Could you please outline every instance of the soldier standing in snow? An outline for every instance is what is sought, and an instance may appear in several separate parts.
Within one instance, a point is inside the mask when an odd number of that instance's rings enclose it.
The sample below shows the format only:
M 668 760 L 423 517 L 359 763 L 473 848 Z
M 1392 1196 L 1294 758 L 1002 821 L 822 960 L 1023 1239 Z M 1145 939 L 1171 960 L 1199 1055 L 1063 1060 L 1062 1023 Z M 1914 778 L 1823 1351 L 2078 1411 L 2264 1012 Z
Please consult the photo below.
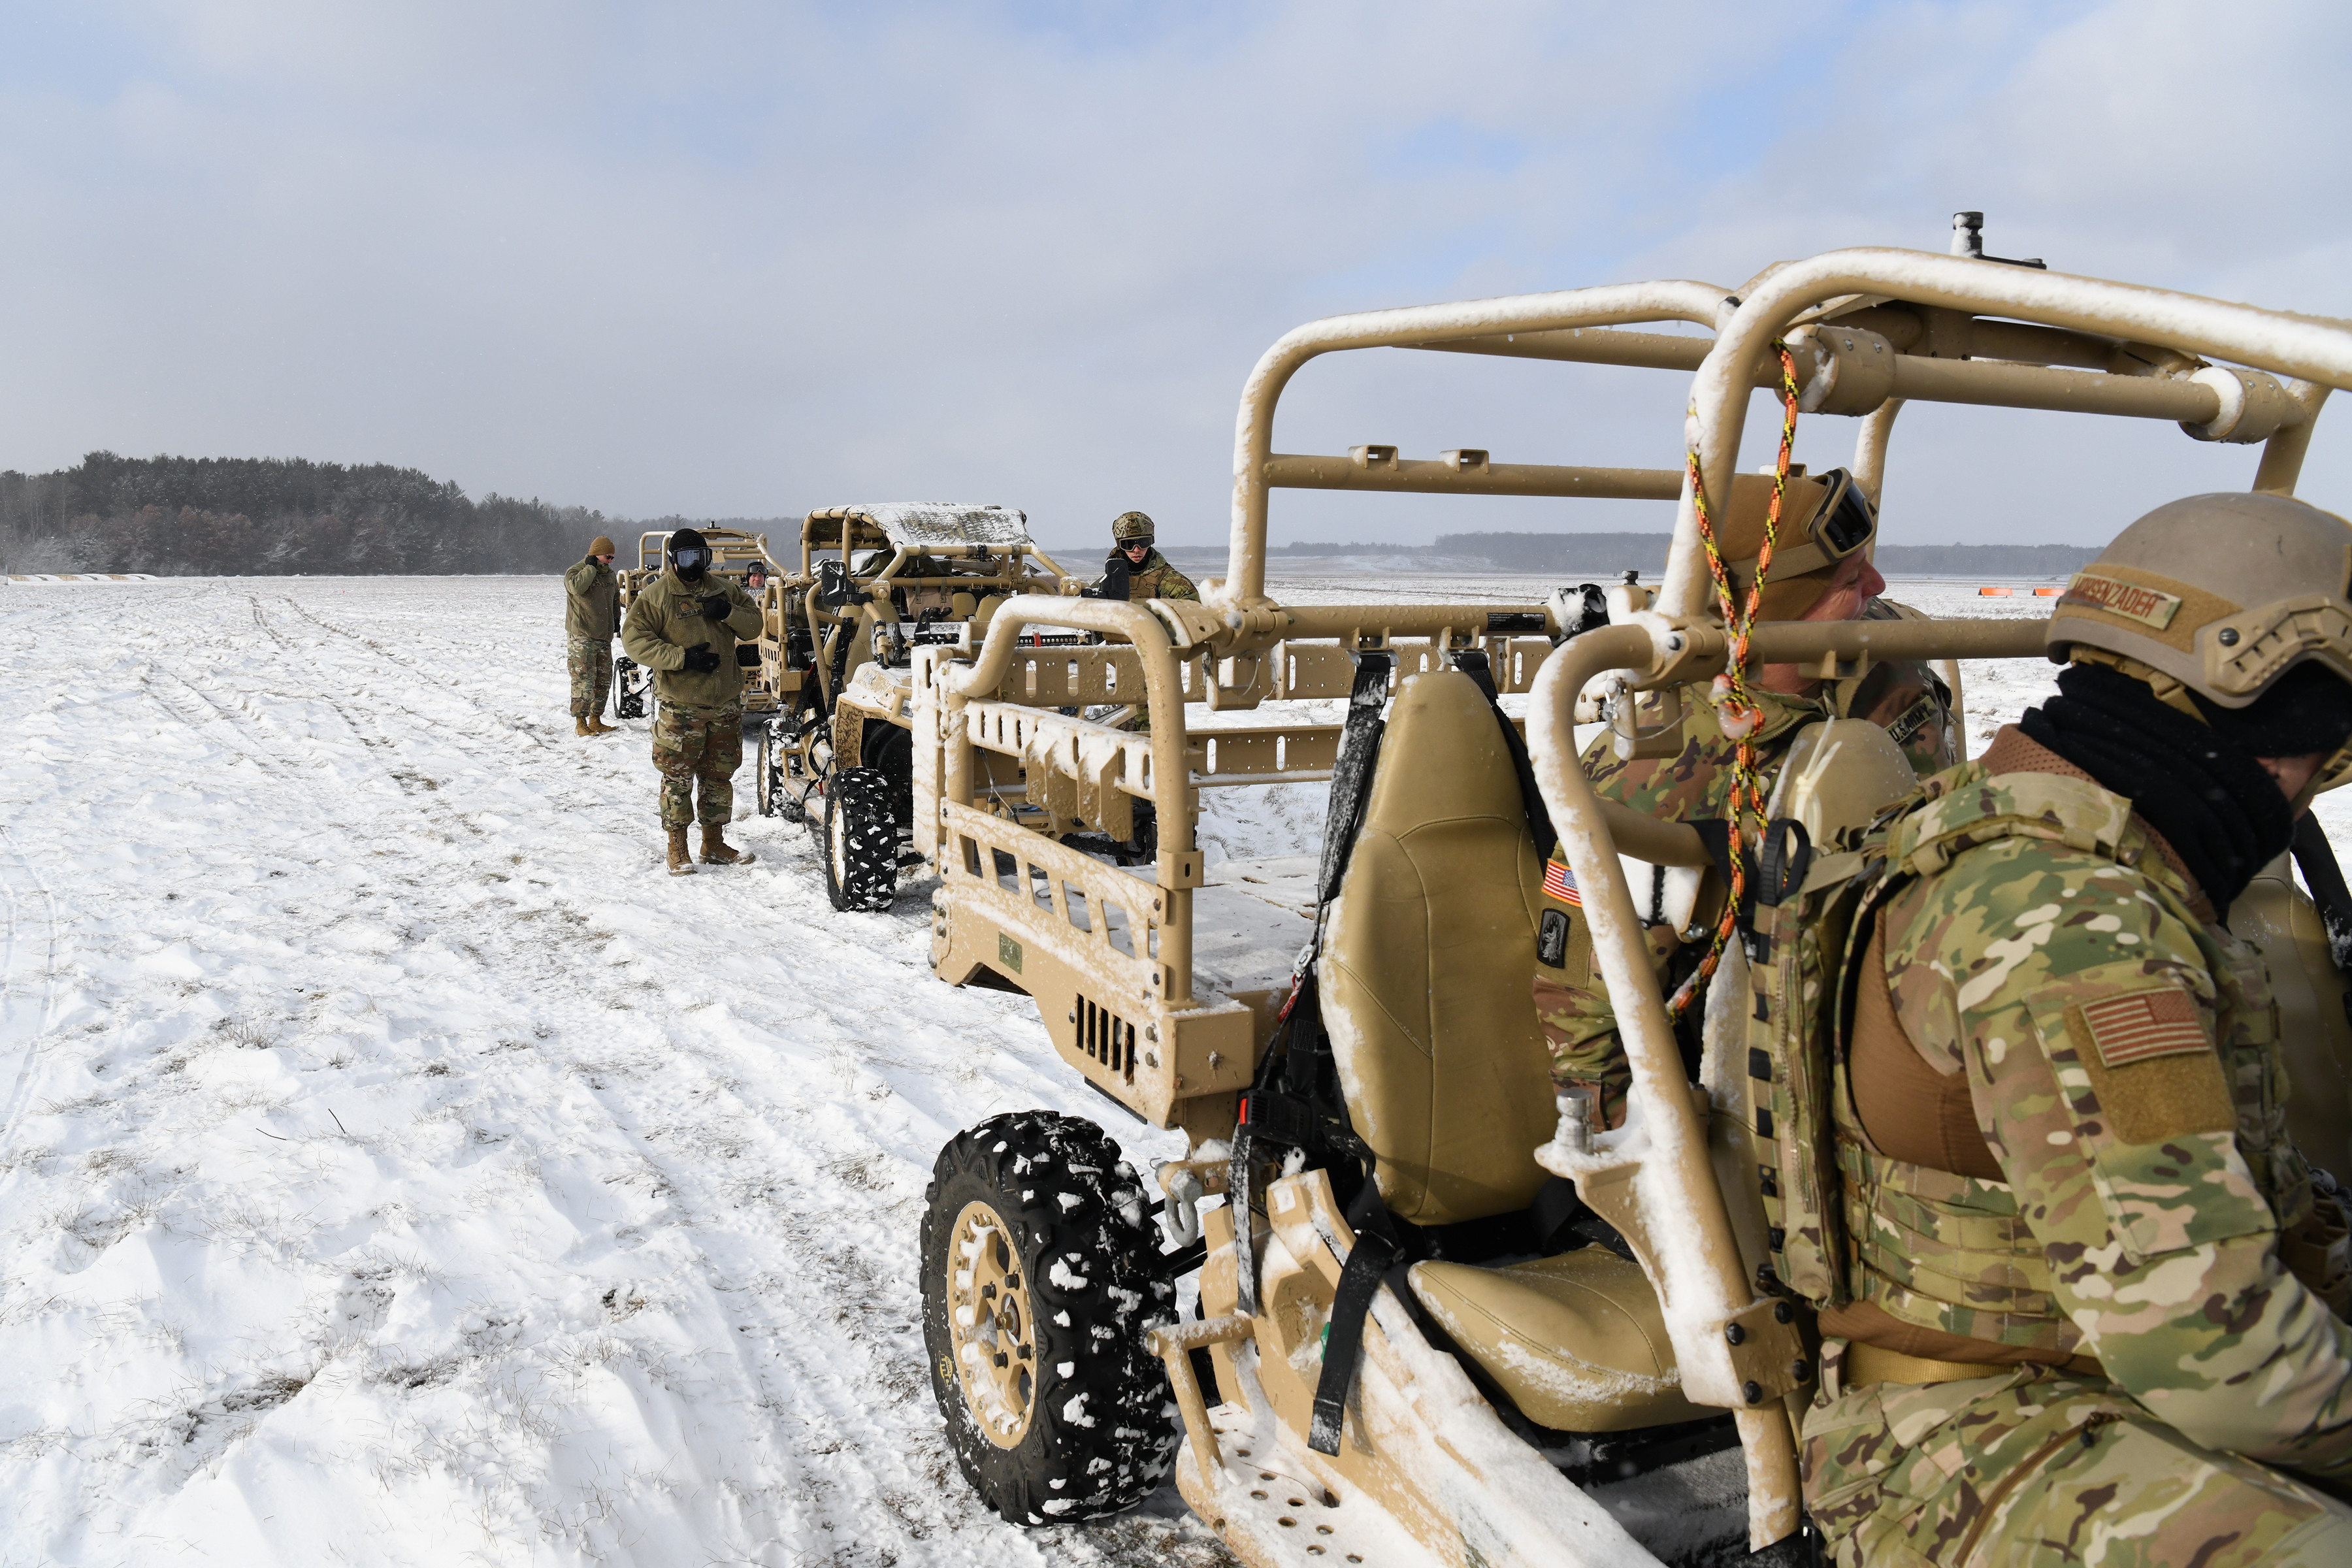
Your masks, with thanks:
M 1822 1391 L 1804 1421 L 1806 1498 L 1843 1564 L 2040 1561 L 2138 1564 L 2352 1563 L 2352 1331 L 2344 1219 L 2285 1133 L 2279 1018 L 2263 959 L 2223 923 L 2252 876 L 2279 854 L 2352 731 L 2352 536 L 2343 520 L 2286 497 L 2241 493 L 2189 497 L 2137 521 L 2072 582 L 2049 626 L 2061 694 L 2003 730 L 1981 760 L 1940 776 L 1887 831 L 1887 868 L 1862 919 L 1837 1111 L 1845 1299 L 1823 1310 Z
M 691 874 L 696 868 L 688 847 L 687 827 L 699 818 L 704 865 L 748 863 L 756 857 L 726 845 L 722 831 L 733 814 L 732 775 L 740 765 L 742 747 L 741 672 L 736 654 L 737 639 L 757 638 L 762 624 L 759 608 L 740 586 L 709 574 L 713 553 L 700 531 L 684 527 L 672 533 L 666 544 L 667 570 L 633 599 L 622 637 L 627 655 L 650 671 L 660 705 L 652 737 L 653 760 L 662 775 L 659 815 L 667 837 L 667 867 L 671 875 Z
M 617 579 L 611 567 L 616 550 L 610 537 L 601 536 L 593 541 L 585 558 L 565 573 L 567 653 L 571 689 L 571 710 L 575 719 L 575 734 L 583 736 L 614 733 L 614 727 L 604 725 L 602 717 L 613 679 L 612 640 L 619 629 Z

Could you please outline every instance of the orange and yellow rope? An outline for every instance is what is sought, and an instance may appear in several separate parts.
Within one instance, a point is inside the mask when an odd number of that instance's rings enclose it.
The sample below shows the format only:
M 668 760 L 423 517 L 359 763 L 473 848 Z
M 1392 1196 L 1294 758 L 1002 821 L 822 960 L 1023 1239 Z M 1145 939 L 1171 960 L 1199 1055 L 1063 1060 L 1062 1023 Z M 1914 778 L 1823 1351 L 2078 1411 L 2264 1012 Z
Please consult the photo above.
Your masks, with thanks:
M 1780 362 L 1783 415 L 1772 496 L 1768 508 L 1763 542 L 1743 605 L 1735 605 L 1735 584 L 1719 551 L 1701 470 L 1695 407 L 1686 453 L 1686 476 L 1692 491 L 1697 527 L 1728 637 L 1728 658 L 1708 694 L 1725 733 L 1735 741 L 1733 776 L 1728 800 L 1732 848 L 1729 886 L 1724 910 L 1706 955 L 1666 1004 L 1669 1020 L 1679 1021 L 1702 986 L 1715 973 L 1733 932 L 1745 895 L 1744 816 L 1753 816 L 1760 841 L 1766 801 L 1756 766 L 1754 733 L 1765 716 L 1748 687 L 1748 646 L 1774 552 L 1790 468 L 1799 396 L 1793 357 L 1785 342 L 1772 343 Z

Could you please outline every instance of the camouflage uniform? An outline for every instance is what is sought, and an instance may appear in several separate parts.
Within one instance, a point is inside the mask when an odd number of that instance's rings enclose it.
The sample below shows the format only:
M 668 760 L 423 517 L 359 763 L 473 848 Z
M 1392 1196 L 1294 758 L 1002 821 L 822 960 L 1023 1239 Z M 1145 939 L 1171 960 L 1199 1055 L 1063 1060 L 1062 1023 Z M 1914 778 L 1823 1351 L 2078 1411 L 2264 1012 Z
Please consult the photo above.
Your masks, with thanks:
M 1874 667 L 1854 680 L 1835 683 L 1811 698 L 1752 689 L 1765 717 L 1756 734 L 1758 773 L 1769 796 L 1787 746 L 1803 725 L 1829 717 L 1866 718 L 1887 726 L 1921 775 L 1938 772 L 1957 762 L 1958 740 L 1941 689 L 1919 664 L 1906 662 Z M 1538 963 L 1532 982 L 1537 1009 L 1551 1055 L 1555 1083 L 1591 1089 L 1604 1126 L 1621 1125 L 1632 1075 L 1617 1035 L 1614 1009 L 1601 983 L 1580 909 L 1552 897 L 1546 904 L 1570 917 L 1570 935 L 1558 967 Z M 1736 744 L 1724 737 L 1710 705 L 1695 700 L 1685 706 L 1683 750 L 1672 758 L 1620 761 L 1606 733 L 1585 752 L 1583 766 L 1597 795 L 1658 819 L 1681 823 L 1727 818 Z M 1653 956 L 1662 973 L 1696 956 L 1670 924 L 1650 926 Z M 1722 889 L 1711 876 L 1693 926 L 1711 932 L 1720 913 Z M 1874 600 L 1864 619 L 1895 618 L 1895 608 Z M 1645 902 L 1645 889 L 1633 888 L 1637 910 Z M 1551 858 L 1565 863 L 1565 850 L 1555 846 Z
M 1156 598 L 1164 600 L 1199 602 L 1199 593 L 1191 579 L 1174 569 L 1156 548 L 1150 551 L 1141 565 L 1129 565 L 1129 602 L 1133 603 Z M 1127 563 L 1123 553 L 1114 551 L 1105 563 L 1108 568 Z
M 614 667 L 610 637 L 596 639 L 572 634 L 567 639 L 567 662 L 571 691 L 570 711 L 574 718 L 598 717 L 604 711 L 613 682 Z
M 2000 1177 L 1969 1176 L 1885 1153 L 1843 1060 L 1836 1103 L 1848 1300 L 1825 1310 L 1822 1390 L 1804 1422 L 1806 1499 L 1842 1564 L 2100 1563 L 2352 1563 L 2352 1510 L 2271 1465 L 2334 1487 L 2352 1479 L 2352 1352 L 2340 1222 L 2315 1205 L 2310 1172 L 2284 1132 L 2284 1077 L 2269 983 L 2258 954 L 2219 924 L 2163 841 L 2116 796 L 2011 729 L 1981 760 L 1929 781 L 1919 803 L 1890 830 L 1888 858 L 1899 876 L 1882 905 L 1883 981 L 1865 964 L 1856 984 L 1883 984 L 1910 1048 L 1946 1084 L 1964 1079 L 1974 1122 Z M 1859 1341 L 1951 1362 L 1945 1382 L 1853 1384 Z
M 709 831 L 732 820 L 732 775 L 741 763 L 742 676 L 737 640 L 757 638 L 762 627 L 762 614 L 740 585 L 714 574 L 695 584 L 685 584 L 672 568 L 635 595 L 623 630 L 624 649 L 649 671 L 661 703 L 652 736 L 652 757 L 662 776 L 660 813 L 665 828 L 681 829 L 696 820 L 693 796 L 696 780 L 700 780 L 699 822 Z M 718 668 L 699 673 L 684 668 L 686 651 L 698 644 L 718 656 Z M 726 598 L 729 614 L 716 618 L 700 616 L 699 606 L 714 595 Z
M 571 567 L 563 576 L 567 595 L 566 629 L 572 716 L 583 719 L 603 714 L 614 679 L 611 643 L 619 629 L 617 579 L 611 568 L 592 557 Z
M 683 828 L 698 821 L 696 786 L 699 781 L 699 822 L 704 827 L 723 826 L 733 819 L 733 774 L 740 769 L 742 754 L 741 703 L 734 700 L 717 707 L 693 707 L 664 702 L 658 710 L 652 737 L 653 760 L 661 778 L 659 811 L 664 828 Z

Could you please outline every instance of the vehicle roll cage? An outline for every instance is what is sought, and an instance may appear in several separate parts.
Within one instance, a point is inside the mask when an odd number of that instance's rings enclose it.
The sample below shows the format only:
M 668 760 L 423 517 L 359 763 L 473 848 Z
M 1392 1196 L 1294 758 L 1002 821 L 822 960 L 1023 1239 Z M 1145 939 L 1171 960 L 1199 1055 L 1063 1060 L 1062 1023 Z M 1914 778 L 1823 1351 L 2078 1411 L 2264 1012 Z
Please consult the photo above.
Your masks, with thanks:
M 1978 258 L 1864 247 L 1773 267 L 1735 291 L 1692 280 L 1631 284 L 1333 317 L 1284 334 L 1246 378 L 1237 415 L 1227 575 L 1203 584 L 1202 605 L 1120 605 L 1022 595 L 1002 602 L 979 647 L 919 649 L 918 700 L 937 702 L 936 742 L 917 747 L 917 803 L 938 803 L 918 838 L 953 895 L 984 898 L 1000 926 L 1067 938 L 1077 909 L 1031 880 L 1093 876 L 1076 851 L 1041 840 L 1026 877 L 1002 871 L 1018 858 L 993 845 L 1025 830 L 981 810 L 973 791 L 975 748 L 1014 754 L 1028 771 L 1030 795 L 1100 801 L 1114 794 L 1153 802 L 1160 832 L 1150 942 L 1133 939 L 1122 970 L 1130 1017 L 1153 1020 L 1172 1068 L 1186 1061 L 1171 1044 L 1181 1024 L 1219 1011 L 1222 999 L 1195 995 L 1190 910 L 1203 873 L 1192 830 L 1193 791 L 1212 770 L 1184 721 L 1188 694 L 1213 708 L 1250 708 L 1267 699 L 1346 696 L 1349 655 L 1426 637 L 1423 668 L 1469 647 L 1506 653 L 1529 696 L 1526 729 L 1540 791 L 1572 869 L 1633 1077 L 1630 1112 L 1621 1130 L 1594 1133 L 1575 1155 L 1580 1186 L 1628 1191 L 1635 1211 L 1674 1219 L 1649 1226 L 1655 1276 L 1685 1394 L 1737 1415 L 1749 1472 L 1751 1540 L 1761 1548 L 1795 1529 L 1801 1506 L 1793 1430 L 1780 1399 L 1810 1379 L 1800 1331 L 1755 1289 L 1709 1150 L 1707 1113 L 1693 1097 L 1619 855 L 1637 832 L 1597 800 L 1579 763 L 1574 730 L 1578 700 L 1604 678 L 1621 692 L 1688 689 L 1723 669 L 1730 641 L 1716 612 L 1686 470 L 1499 464 L 1475 447 L 1415 460 L 1375 444 L 1334 458 L 1275 453 L 1273 416 L 1287 382 L 1312 357 L 1377 346 L 1689 371 L 1697 468 L 1710 495 L 1728 494 L 1751 391 L 1779 384 L 1776 342 L 1795 358 L 1803 410 L 1857 417 L 1856 480 L 1879 496 L 1893 422 L 1905 401 L 1948 402 L 2175 420 L 2193 439 L 2263 445 L 2252 489 L 2291 495 L 2327 392 L 2352 386 L 2352 324 Z M 1546 606 L 1484 607 L 1500 626 L 1456 605 L 1281 605 L 1265 595 L 1268 499 L 1284 488 L 1675 500 L 1676 520 L 1663 587 L 1654 605 L 1553 647 L 1563 628 Z M 1754 627 L 1749 658 L 1845 678 L 1873 660 L 2042 657 L 2041 621 L 1768 623 Z M 1178 1089 L 1135 1068 L 1130 1021 L 1123 1085 L 1097 1051 L 1048 1016 L 1057 1047 L 1097 1086 L 1162 1126 L 1180 1119 Z M 1045 683 L 1016 668 L 1023 633 L 1043 626 L 1087 628 L 1124 646 L 1087 650 Z M 1049 710 L 1139 679 L 1151 723 L 1146 738 Z M 1645 854 L 1699 858 L 1675 830 L 1650 824 L 1640 839 Z M 1217 1079 L 1195 1079 L 1186 1094 L 1246 1080 L 1263 1030 Z M 1337 724 L 1284 729 L 1292 751 L 1312 758 Z M 1707 1084 L 1718 1107 L 1746 1103 L 1742 1086 Z M 1672 322 L 1699 333 L 1624 331 Z M 1324 776 L 1269 766 L 1265 777 Z

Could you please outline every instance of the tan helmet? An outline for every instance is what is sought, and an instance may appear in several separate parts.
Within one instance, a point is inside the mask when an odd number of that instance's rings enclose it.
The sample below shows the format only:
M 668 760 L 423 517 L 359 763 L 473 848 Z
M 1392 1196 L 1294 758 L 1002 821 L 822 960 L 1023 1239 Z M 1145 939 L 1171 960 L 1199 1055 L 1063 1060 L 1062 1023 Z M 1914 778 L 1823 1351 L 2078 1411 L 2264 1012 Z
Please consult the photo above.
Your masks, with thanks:
M 2065 661 L 2081 649 L 2096 649 L 2147 667 L 2222 709 L 2245 709 L 2292 668 L 2315 659 L 2352 682 L 2352 523 L 2292 497 L 2228 491 L 2189 497 L 2159 507 L 2126 527 L 2091 565 L 2074 575 L 2049 624 L 2045 644 L 2053 661 Z
M 589 556 L 604 556 L 616 554 L 616 548 L 611 537 L 600 535 L 593 541 L 588 550 Z
M 1817 477 L 1793 472 L 1787 485 L 1780 522 L 1775 531 L 1775 547 L 1759 611 L 1759 620 L 1790 620 L 1801 616 L 1822 597 L 1842 562 L 1868 545 L 1877 527 L 1874 510 L 1847 470 L 1832 469 Z M 1772 490 L 1770 477 L 1741 474 L 1734 479 L 1730 505 L 1716 526 L 1718 549 L 1735 583 L 1740 608 L 1760 555 Z
M 1131 510 L 1121 514 L 1113 521 L 1112 531 L 1115 543 L 1124 546 L 1138 542 L 1151 544 L 1156 537 L 1153 521 L 1142 511 Z

